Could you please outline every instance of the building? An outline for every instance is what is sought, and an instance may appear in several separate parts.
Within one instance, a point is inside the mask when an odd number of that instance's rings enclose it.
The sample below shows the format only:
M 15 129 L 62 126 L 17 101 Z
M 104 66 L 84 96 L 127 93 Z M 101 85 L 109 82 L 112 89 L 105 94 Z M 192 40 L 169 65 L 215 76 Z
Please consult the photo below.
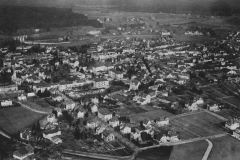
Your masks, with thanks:
M 109 88 L 109 81 L 107 79 L 99 78 L 100 79 L 95 79 L 94 84 L 94 88 L 99 88 L 97 89 L 104 88 Z
M 110 121 L 108 120 L 112 119 L 112 114 L 108 109 L 104 108 L 100 108 L 98 111 L 98 117 L 104 121 Z
M 77 114 L 77 118 L 84 118 L 85 115 L 87 111 L 82 107 L 81 106 L 78 110 Z
M 110 142 L 115 140 L 115 136 L 111 131 L 105 130 L 104 130 L 101 135 L 103 136 L 101 136 L 103 140 L 104 139 L 106 142 Z
M 120 125 L 120 122 L 117 117 L 113 117 L 109 122 L 109 125 L 113 127 L 114 128 Z
M 13 102 L 10 100 L 3 100 L 5 101 L 1 101 L 1 106 L 4 107 L 8 107 L 13 105 Z
M 89 117 L 87 121 L 87 128 L 89 128 L 94 129 L 98 127 L 100 123 L 98 117 Z
M 122 80 L 124 75 L 123 76 L 123 72 L 117 71 L 112 69 L 112 70 L 109 71 L 109 74 L 111 78 L 119 80 Z
M 13 153 L 13 158 L 20 160 L 23 160 L 29 157 L 29 156 L 34 155 L 34 148 L 30 145 L 26 145 L 28 146 L 25 146 L 21 148 Z
M 5 85 L 0 86 L 0 93 L 11 92 L 19 91 L 18 90 L 18 88 L 16 84 L 11 84 L 13 85 L 9 85 L 5 86 Z
M 98 106 L 95 104 L 91 106 L 91 112 L 93 113 L 97 113 L 98 111 Z
M 61 131 L 57 129 L 52 129 L 54 130 L 45 130 L 43 133 L 43 137 L 50 140 L 52 142 L 56 144 L 57 144 L 61 141 L 58 139 L 56 139 L 58 138 L 56 137 L 61 135 Z
M 169 125 L 169 118 L 158 118 L 160 119 L 156 119 L 155 122 L 159 127 L 160 127 L 164 126 Z

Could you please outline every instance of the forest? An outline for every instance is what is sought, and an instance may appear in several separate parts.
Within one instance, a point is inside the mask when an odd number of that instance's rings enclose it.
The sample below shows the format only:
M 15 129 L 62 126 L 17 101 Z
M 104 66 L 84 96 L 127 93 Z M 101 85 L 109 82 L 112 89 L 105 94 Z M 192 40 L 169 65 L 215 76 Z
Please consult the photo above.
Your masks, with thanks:
M 0 6 L 0 34 L 14 34 L 20 29 L 33 29 L 38 28 L 43 29 L 56 28 L 63 27 L 80 26 L 84 26 L 103 27 L 101 26 L 103 25 L 96 20 L 87 19 L 89 18 L 84 15 L 75 13 L 73 13 L 71 9 L 58 8 L 42 7 L 33 7 L 13 6 Z

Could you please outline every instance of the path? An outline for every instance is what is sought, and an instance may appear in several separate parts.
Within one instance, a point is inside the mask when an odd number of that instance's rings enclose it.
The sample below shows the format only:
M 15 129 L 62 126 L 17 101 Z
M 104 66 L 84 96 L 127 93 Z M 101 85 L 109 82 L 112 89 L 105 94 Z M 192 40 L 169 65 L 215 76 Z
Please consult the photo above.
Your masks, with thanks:
M 211 141 L 207 139 L 206 140 L 208 143 L 208 147 L 202 159 L 203 160 L 207 160 L 213 147 L 213 145 Z
M 50 113 L 48 112 L 40 111 L 32 108 L 29 106 L 22 103 L 18 101 L 18 102 L 22 107 L 32 111 L 36 113 L 48 115 Z

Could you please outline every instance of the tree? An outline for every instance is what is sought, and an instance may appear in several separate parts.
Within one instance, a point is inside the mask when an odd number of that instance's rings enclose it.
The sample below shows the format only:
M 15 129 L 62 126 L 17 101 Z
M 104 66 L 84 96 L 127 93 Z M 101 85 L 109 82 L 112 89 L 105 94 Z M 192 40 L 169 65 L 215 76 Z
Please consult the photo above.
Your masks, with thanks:
M 76 127 L 74 131 L 74 138 L 78 140 L 80 139 L 81 135 L 80 136 L 80 131 L 78 127 Z

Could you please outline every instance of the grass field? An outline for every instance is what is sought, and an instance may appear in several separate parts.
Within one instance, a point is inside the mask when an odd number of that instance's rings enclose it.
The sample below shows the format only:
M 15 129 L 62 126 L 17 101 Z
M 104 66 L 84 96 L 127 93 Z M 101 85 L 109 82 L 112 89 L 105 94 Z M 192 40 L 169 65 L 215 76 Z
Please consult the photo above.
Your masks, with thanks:
M 210 136 L 224 133 L 223 129 L 220 127 L 220 123 L 223 122 L 222 120 L 215 117 L 206 112 L 199 112 L 199 113 L 191 115 L 187 115 L 182 117 L 178 117 L 174 119 L 173 119 L 169 122 L 179 131 L 182 138 L 182 139 L 186 139 L 200 137 Z
M 15 134 L 22 129 L 29 126 L 35 122 L 43 117 L 43 115 L 35 113 L 24 108 L 20 107 L 16 107 L 12 108 L 8 108 L 2 109 L 0 111 L 0 129 L 2 129 L 9 134 L 11 134 L 11 135 Z
M 224 136 L 226 137 L 223 137 L 211 140 L 213 144 L 213 148 L 209 156 L 208 160 L 239 160 L 240 158 L 240 151 L 239 153 L 240 147 L 240 141 L 237 140 L 229 136 Z
M 181 145 L 174 146 L 171 153 L 169 160 L 202 160 L 202 158 L 208 146 L 207 142 L 205 141 L 197 141 L 199 142 L 195 142 Z M 219 160 L 221 159 L 217 159 L 215 160 Z
M 147 112 L 136 114 L 130 115 L 130 117 L 131 121 L 138 122 L 145 120 L 153 120 L 158 118 L 169 117 L 173 115 L 173 114 L 170 113 L 166 111 L 160 109 L 156 109 L 158 110 L 155 110 Z

